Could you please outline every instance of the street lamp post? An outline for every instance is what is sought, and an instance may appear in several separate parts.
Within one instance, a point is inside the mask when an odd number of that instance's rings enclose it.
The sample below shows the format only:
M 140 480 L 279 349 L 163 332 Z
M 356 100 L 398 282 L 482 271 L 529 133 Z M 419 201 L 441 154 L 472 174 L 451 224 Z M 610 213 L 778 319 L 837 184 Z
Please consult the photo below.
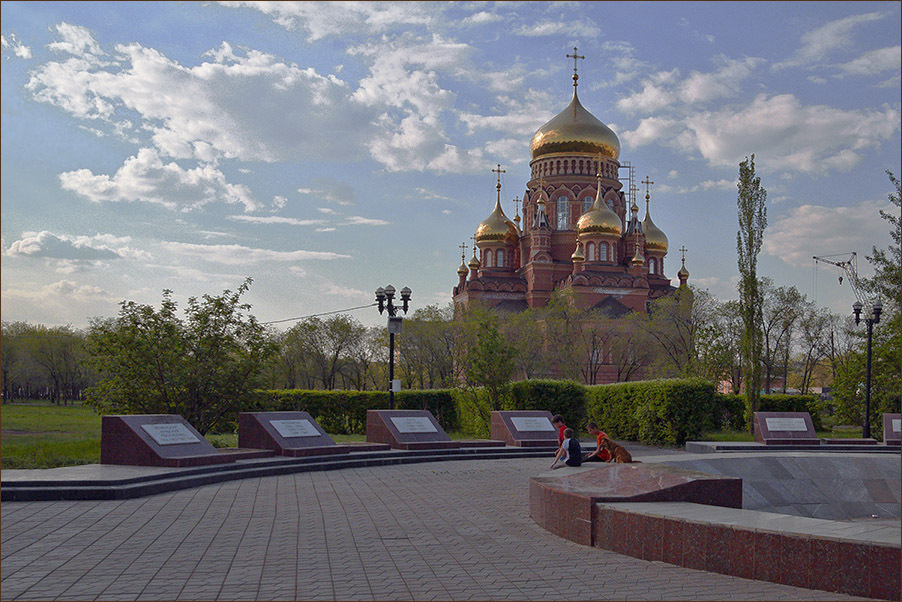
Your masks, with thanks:
M 380 314 L 388 310 L 388 329 L 390 341 L 389 374 L 389 409 L 394 409 L 394 391 L 401 388 L 394 381 L 394 340 L 395 334 L 401 334 L 402 317 L 395 316 L 398 309 L 407 314 L 411 294 L 411 290 L 406 286 L 399 291 L 402 304 L 400 308 L 396 307 L 393 302 L 396 290 L 391 284 L 384 288 L 380 287 L 375 291 L 376 300 Z
M 870 438 L 870 400 L 871 378 L 872 354 L 872 343 L 873 325 L 879 323 L 882 310 L 882 302 L 878 299 L 874 304 L 872 308 L 872 315 L 864 318 L 867 326 L 867 344 L 866 367 L 865 402 L 865 413 L 863 431 L 863 438 Z M 856 301 L 853 305 L 853 311 L 856 325 L 860 323 L 861 319 L 862 305 L 861 301 Z

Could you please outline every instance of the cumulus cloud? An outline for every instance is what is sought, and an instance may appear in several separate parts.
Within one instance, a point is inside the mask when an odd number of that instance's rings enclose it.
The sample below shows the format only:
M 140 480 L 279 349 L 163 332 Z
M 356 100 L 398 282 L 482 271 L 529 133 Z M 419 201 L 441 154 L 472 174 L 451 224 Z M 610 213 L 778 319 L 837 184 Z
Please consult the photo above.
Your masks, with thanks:
M 345 36 L 355 34 L 371 34 L 382 33 L 393 27 L 419 25 L 428 25 L 434 18 L 433 13 L 444 9 L 440 3 L 351 2 L 282 2 L 226 1 L 219 4 L 230 7 L 246 7 L 256 9 L 273 18 L 274 22 L 287 29 L 305 31 L 310 42 L 331 36 Z
M 898 72 L 902 67 L 902 46 L 896 46 L 869 51 L 854 60 L 836 66 L 844 74 L 851 75 L 877 75 L 886 71 L 893 71 Z
M 672 194 L 687 194 L 701 191 L 716 190 L 736 190 L 736 180 L 720 179 L 718 180 L 705 180 L 694 185 L 690 186 L 677 186 L 666 184 L 660 184 L 657 188 L 658 192 Z
M 221 264 L 238 266 L 251 263 L 272 262 L 293 262 L 298 261 L 321 260 L 350 259 L 349 255 L 330 252 L 308 251 L 304 250 L 288 251 L 279 251 L 248 247 L 236 244 L 230 245 L 208 245 L 167 241 L 160 243 L 160 247 L 188 261 L 198 260 Z
M 114 175 L 96 175 L 87 168 L 61 173 L 59 178 L 63 189 L 72 191 L 94 202 L 146 202 L 159 204 L 171 209 L 188 210 L 213 202 L 221 202 L 243 205 L 248 212 L 262 207 L 246 186 L 228 183 L 222 172 L 211 165 L 201 165 L 192 169 L 185 169 L 174 162 L 164 163 L 155 149 L 144 148 L 136 156 L 130 157 Z
M 380 226 L 390 225 L 392 223 L 387 221 L 379 219 L 375 219 L 358 216 L 351 216 L 347 218 L 346 223 L 350 225 L 357 225 Z
M 900 128 L 900 114 L 898 109 L 886 106 L 879 110 L 843 110 L 821 105 L 805 106 L 792 94 L 769 96 L 760 94 L 746 107 L 726 107 L 718 111 L 696 112 L 680 120 L 653 117 L 642 120 L 636 130 L 623 133 L 624 140 L 635 146 L 657 142 L 686 151 L 696 151 L 713 166 L 734 166 L 751 152 L 756 152 L 759 164 L 784 172 L 822 173 L 828 170 L 849 170 L 860 162 L 863 150 L 877 146 L 894 135 Z
M 572 37 L 596 37 L 601 34 L 601 30 L 595 22 L 587 18 L 580 18 L 582 19 L 569 22 L 546 20 L 527 25 L 524 25 L 514 32 L 517 35 L 530 37 L 566 35 Z
M 898 209 L 884 202 L 865 201 L 855 206 L 831 207 L 812 204 L 804 204 L 790 209 L 789 213 L 774 221 L 769 225 L 762 247 L 765 253 L 780 258 L 786 263 L 796 266 L 809 266 L 813 255 L 840 249 L 868 251 L 879 241 L 886 238 L 886 223 L 879 218 L 877 209 L 898 213 Z
M 0 44 L 2 44 L 3 53 L 10 52 L 15 56 L 24 59 L 28 59 L 32 58 L 32 53 L 30 48 L 22 43 L 16 34 L 10 33 L 8 39 L 6 35 L 0 36 Z
M 771 68 L 777 70 L 793 67 L 805 66 L 817 63 L 825 59 L 830 52 L 848 46 L 851 42 L 851 36 L 853 31 L 857 26 L 884 18 L 881 13 L 872 12 L 864 14 L 855 15 L 832 21 L 820 27 L 805 33 L 801 36 L 801 46 L 790 58 L 773 64 Z
M 279 60 L 275 56 L 252 49 L 236 49 L 227 43 L 206 53 L 206 60 L 195 66 L 184 66 L 154 49 L 135 44 L 118 44 L 108 66 L 84 57 L 97 57 L 98 44 L 83 27 L 59 30 L 61 40 L 51 45 L 59 52 L 70 56 L 66 60 L 45 62 L 32 72 L 26 86 L 36 100 L 52 104 L 79 118 L 106 124 L 121 134 L 132 129 L 150 132 L 152 143 L 161 153 L 176 158 L 192 158 L 208 162 L 223 158 L 268 162 L 301 158 L 349 159 L 360 155 L 364 141 L 372 132 L 373 111 L 351 99 L 348 85 L 333 75 L 326 75 Z M 138 116 L 139 128 L 130 121 Z
M 84 262 L 93 262 L 120 259 L 126 257 L 145 257 L 146 255 L 127 246 L 131 239 L 127 237 L 118 237 L 107 234 L 98 234 L 94 236 L 74 236 L 58 235 L 48 231 L 23 233 L 22 238 L 12 243 L 5 254 L 11 257 L 43 258 Z
M 311 186 L 297 189 L 300 194 L 313 195 L 329 202 L 344 206 L 348 206 L 355 205 L 357 201 L 357 195 L 355 190 L 351 185 L 346 182 L 336 180 L 329 178 L 314 178 L 311 182 Z M 335 211 L 327 211 L 321 207 L 320 211 L 326 213 Z
M 460 25 L 465 26 L 472 26 L 485 24 L 504 20 L 500 15 L 485 11 L 481 11 L 466 17 L 460 21 Z
M 66 53 L 94 63 L 103 59 L 100 58 L 105 54 L 87 28 L 63 22 L 54 27 L 60 39 L 47 45 L 49 49 L 58 52 Z

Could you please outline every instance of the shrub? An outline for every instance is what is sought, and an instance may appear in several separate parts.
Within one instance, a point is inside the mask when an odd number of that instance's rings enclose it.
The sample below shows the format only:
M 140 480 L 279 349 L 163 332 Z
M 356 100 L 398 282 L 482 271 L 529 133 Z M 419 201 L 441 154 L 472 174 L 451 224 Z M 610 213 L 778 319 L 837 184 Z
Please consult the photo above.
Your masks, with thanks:
M 452 390 L 452 396 L 458 413 L 460 430 L 466 436 L 476 438 L 486 438 L 490 436 L 491 424 L 490 417 L 492 409 L 492 403 L 488 392 L 482 388 L 466 387 Z
M 761 396 L 761 405 L 759 409 L 760 412 L 808 412 L 811 416 L 814 427 L 817 432 L 823 430 L 819 410 L 821 401 L 817 395 L 796 395 L 770 394 Z
M 698 438 L 706 428 L 710 428 L 715 407 L 713 383 L 699 378 L 684 379 L 667 379 L 603 385 L 588 387 L 589 393 L 587 407 L 589 419 L 598 423 L 601 428 L 613 437 L 639 441 L 646 444 L 682 445 L 689 439 Z
M 515 382 L 511 385 L 510 398 L 502 407 L 506 410 L 543 410 L 562 415 L 567 425 L 577 431 L 583 430 L 586 420 L 586 387 L 573 381 L 564 381 L 538 379 Z

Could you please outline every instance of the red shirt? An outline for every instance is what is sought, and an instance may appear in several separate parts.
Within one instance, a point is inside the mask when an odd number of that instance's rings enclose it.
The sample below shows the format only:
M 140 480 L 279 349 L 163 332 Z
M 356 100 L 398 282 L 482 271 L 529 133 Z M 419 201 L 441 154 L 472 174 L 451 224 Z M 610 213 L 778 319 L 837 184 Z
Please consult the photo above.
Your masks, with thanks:
M 562 445 L 565 438 L 564 435 L 564 431 L 566 430 L 567 426 L 562 424 L 559 428 L 559 446 Z
M 597 455 L 601 460 L 606 462 L 611 459 L 611 455 L 609 451 L 602 447 Z M 600 447 L 604 438 L 607 438 L 607 435 L 603 432 L 598 432 L 600 433 L 596 436 L 597 446 L 596 450 Z

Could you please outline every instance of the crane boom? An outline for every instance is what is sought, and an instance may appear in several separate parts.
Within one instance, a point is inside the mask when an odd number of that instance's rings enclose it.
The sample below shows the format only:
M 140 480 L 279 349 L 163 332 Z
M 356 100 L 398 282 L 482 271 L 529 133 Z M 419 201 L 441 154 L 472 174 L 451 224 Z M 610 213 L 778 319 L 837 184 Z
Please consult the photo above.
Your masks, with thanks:
M 857 270 L 857 253 L 852 251 L 849 255 L 843 254 L 823 256 L 813 256 L 814 261 L 826 263 L 840 268 L 847 276 L 854 294 L 857 301 L 863 305 L 867 305 L 867 299 L 862 289 Z M 848 259 L 837 261 L 829 258 L 834 257 L 839 257 L 844 255 Z M 841 286 L 844 277 L 840 276 L 839 281 Z

